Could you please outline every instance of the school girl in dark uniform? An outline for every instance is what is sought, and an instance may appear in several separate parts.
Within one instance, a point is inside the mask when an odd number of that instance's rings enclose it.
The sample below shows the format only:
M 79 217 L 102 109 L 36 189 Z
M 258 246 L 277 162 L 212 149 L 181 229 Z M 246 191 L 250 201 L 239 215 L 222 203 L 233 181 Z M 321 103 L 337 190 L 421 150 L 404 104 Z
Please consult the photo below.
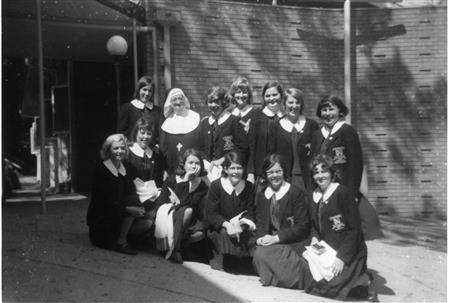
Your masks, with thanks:
M 308 205 L 307 194 L 301 189 L 285 180 L 285 166 L 280 156 L 272 153 L 264 161 L 262 166 L 268 185 L 265 190 L 256 194 L 256 248 L 253 258 L 253 263 L 263 286 L 270 285 L 289 288 L 303 288 L 303 278 L 301 271 L 304 262 L 300 253 L 302 247 L 310 232 L 309 226 Z
M 223 256 L 226 254 L 241 257 L 250 256 L 252 252 L 249 243 L 252 233 L 255 229 L 254 208 L 254 191 L 252 183 L 244 179 L 245 163 L 242 155 L 235 152 L 230 152 L 225 155 L 223 165 L 222 177 L 211 183 L 206 200 L 206 221 L 209 227 L 208 236 L 211 240 L 213 248 L 214 258 L 211 262 L 211 267 L 215 269 L 223 269 Z
M 202 119 L 200 123 L 200 149 L 206 156 L 206 160 L 210 162 L 209 171 L 213 167 L 220 167 L 224 160 L 224 156 L 227 152 L 234 151 L 242 155 L 246 159 L 248 152 L 248 145 L 245 132 L 239 121 L 239 119 L 226 110 L 229 104 L 229 100 L 226 96 L 226 90 L 220 87 L 213 87 L 208 90 L 207 95 L 206 102 L 211 113 L 211 115 Z
M 325 154 L 319 154 L 312 161 L 312 173 L 317 187 L 312 194 L 310 208 L 310 214 L 312 222 L 311 239 L 311 244 L 323 240 L 337 252 L 331 267 L 332 278 L 329 282 L 324 279 L 316 282 L 312 277 L 309 268 L 304 271 L 305 292 L 312 294 L 343 300 L 348 296 L 351 290 L 357 287 L 365 289 L 365 296 L 371 301 L 376 300 L 376 293 L 371 275 L 367 269 L 367 249 L 362 232 L 359 214 L 357 206 L 353 201 L 353 196 L 346 186 L 335 182 L 336 173 L 334 161 L 331 157 Z
M 87 224 L 89 227 L 89 236 L 90 240 L 93 245 L 127 254 L 136 254 L 137 252 L 128 245 L 128 238 L 131 236 L 143 236 L 147 234 L 153 223 L 144 216 L 145 212 L 144 207 L 140 207 L 133 183 L 128 174 L 129 168 L 127 164 L 122 161 L 126 158 L 127 152 L 126 139 L 124 135 L 120 134 L 115 134 L 108 137 L 105 141 L 100 152 L 102 161 L 96 167 L 94 171 L 92 189 L 90 202 L 87 213 Z
M 200 115 L 190 109 L 190 104 L 188 99 L 180 88 L 173 88 L 168 95 L 164 107 L 164 115 L 166 118 L 161 127 L 160 148 L 166 159 L 168 167 L 168 173 L 173 175 L 178 165 L 178 160 L 188 148 L 198 148 L 200 143 L 199 131 Z
M 174 246 L 171 255 L 167 256 L 170 260 L 176 263 L 183 263 L 182 252 L 182 241 L 187 239 L 197 233 L 202 234 L 194 236 L 198 238 L 203 235 L 203 224 L 198 229 L 199 223 L 203 220 L 204 210 L 204 199 L 208 191 L 208 187 L 201 177 L 204 173 L 203 159 L 198 151 L 194 149 L 187 149 L 182 155 L 179 160 L 179 166 L 174 175 L 170 175 L 164 183 L 161 194 L 157 202 L 158 206 L 167 203 L 174 204 L 170 210 L 173 211 L 173 240 Z M 176 194 L 176 199 L 171 195 Z
M 163 183 L 163 178 L 166 167 L 165 160 L 161 152 L 155 147 L 151 148 L 150 146 L 154 132 L 154 128 L 153 124 L 144 118 L 139 118 L 131 134 L 134 142 L 129 148 L 128 158 L 127 161 L 130 167 L 130 176 L 134 183 L 139 199 L 146 211 L 146 217 L 154 221 L 155 215 L 155 201 L 159 196 L 161 187 Z M 150 185 L 149 181 L 155 182 Z
M 318 104 L 316 115 L 321 118 L 323 125 L 320 129 L 313 134 L 312 142 L 311 146 L 312 156 L 322 153 L 328 154 L 333 159 L 340 184 L 345 185 L 356 202 L 358 199 L 363 168 L 362 151 L 358 135 L 354 128 L 345 123 L 345 117 L 348 112 L 347 108 L 339 97 L 335 96 L 326 96 Z
M 262 90 L 263 108 L 257 112 L 257 114 L 254 120 L 255 125 L 250 127 L 249 139 L 250 153 L 248 164 L 248 174 L 254 174 L 255 178 L 262 177 L 263 173 L 261 168 L 261 164 L 265 158 L 270 153 L 269 146 L 269 130 L 273 128 L 278 121 L 283 116 L 282 107 L 283 91 L 281 86 L 278 82 L 270 81 L 265 84 Z
M 284 104 L 286 115 L 276 123 L 269 135 L 270 151 L 280 155 L 286 164 L 287 173 L 286 177 L 291 180 L 291 183 L 303 189 L 311 189 L 312 185 L 311 182 L 309 166 L 311 149 L 312 134 L 318 129 L 318 125 L 315 121 L 305 117 L 302 113 L 304 108 L 303 93 L 298 89 L 294 88 L 290 88 L 285 91 Z
M 143 76 L 138 81 L 136 85 L 132 101 L 122 105 L 119 114 L 117 129 L 118 133 L 123 133 L 131 142 L 135 139 L 131 137 L 131 133 L 137 120 L 141 118 L 144 118 L 153 123 L 155 131 L 152 144 L 159 142 L 159 131 L 162 120 L 162 116 L 161 109 L 153 103 L 154 88 L 154 84 L 150 76 Z

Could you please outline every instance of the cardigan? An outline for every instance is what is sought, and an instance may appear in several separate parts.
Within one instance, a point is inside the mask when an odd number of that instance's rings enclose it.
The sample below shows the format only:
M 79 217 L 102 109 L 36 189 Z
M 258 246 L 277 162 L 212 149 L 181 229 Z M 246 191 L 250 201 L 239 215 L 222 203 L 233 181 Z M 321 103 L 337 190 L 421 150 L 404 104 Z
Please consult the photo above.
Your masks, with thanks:
M 201 120 L 199 128 L 200 128 L 200 151 L 202 151 L 208 161 L 216 160 L 222 158 L 227 152 L 234 151 L 239 153 L 246 158 L 248 154 L 248 146 L 247 137 L 243 128 L 240 124 L 238 118 L 228 113 L 229 116 L 225 119 L 219 118 L 219 122 L 213 133 L 213 125 L 209 122 L 214 118 L 210 117 L 206 117 Z
M 318 215 L 319 202 L 311 198 L 310 207 L 310 215 L 312 222 L 311 237 L 315 236 L 319 240 L 323 240 L 337 251 L 337 256 L 348 265 L 357 254 L 364 250 L 367 250 L 362 232 L 359 212 L 356 203 L 353 203 L 352 196 L 347 187 L 343 185 L 338 185 L 336 189 L 330 194 L 325 194 L 323 198 L 325 202 L 322 208 L 320 224 Z
M 210 224 L 210 228 L 219 231 L 225 221 L 228 221 L 245 210 L 243 217 L 252 221 L 255 222 L 254 217 L 255 208 L 254 197 L 254 189 L 251 182 L 244 180 L 240 180 L 244 185 L 241 193 L 237 189 L 238 194 L 234 200 L 233 196 L 228 188 L 226 190 L 222 184 L 225 178 L 221 178 L 211 183 L 207 196 L 206 205 L 206 221 Z
M 106 227 L 119 224 L 125 213 L 125 206 L 132 205 L 140 205 L 133 183 L 128 173 L 124 175 L 118 173 L 116 177 L 104 164 L 102 161 L 94 168 L 93 180 L 90 201 L 87 213 L 87 225 L 91 227 Z M 123 163 L 127 172 L 130 167 L 125 163 Z
M 137 138 L 131 138 L 131 134 L 133 130 L 138 119 L 144 118 L 153 123 L 154 127 L 154 133 L 152 139 L 152 145 L 159 142 L 159 132 L 163 119 L 160 107 L 153 105 L 153 109 L 149 109 L 146 105 L 143 109 L 139 109 L 130 102 L 129 102 L 122 105 L 119 113 L 119 117 L 117 127 L 117 131 L 123 134 L 131 141 L 135 141 Z
M 295 185 L 290 184 L 289 190 L 280 199 L 276 199 L 279 204 L 279 214 L 280 228 L 277 233 L 280 240 L 280 244 L 285 244 L 299 242 L 307 238 L 310 232 L 308 209 L 308 198 L 305 192 Z M 271 225 L 271 212 L 270 214 L 271 197 L 266 198 L 265 191 L 261 191 L 256 194 L 256 239 L 270 233 Z
M 277 115 L 270 117 L 265 114 L 262 110 L 257 110 L 257 111 L 253 120 L 251 123 L 248 137 L 250 153 L 247 168 L 248 173 L 252 173 L 256 176 L 262 176 L 262 168 L 261 166 L 265 157 L 270 153 L 269 148 L 269 131 L 276 123 L 280 117 Z
M 279 121 L 275 124 L 273 129 L 270 132 L 268 137 L 270 153 L 276 153 L 280 155 L 286 164 L 287 174 L 288 178 L 292 175 L 293 157 L 296 156 L 300 161 L 300 165 L 305 182 L 306 189 L 310 189 L 312 187 L 310 175 L 310 170 L 309 165 L 311 157 L 311 142 L 313 133 L 318 129 L 318 125 L 316 121 L 306 118 L 305 124 L 299 134 L 297 146 L 298 155 L 293 155 L 293 149 L 291 137 L 291 132 L 289 132 L 283 128 Z
M 327 144 L 325 141 L 326 146 L 325 153 L 332 157 L 335 165 L 337 175 L 339 179 L 339 183 L 347 186 L 353 196 L 357 199 L 359 191 L 362 175 L 363 167 L 362 152 L 360 143 L 357 132 L 350 125 L 344 124 L 334 133 L 329 135 Z M 311 159 L 321 152 L 321 145 L 324 143 L 325 139 L 320 129 L 314 132 L 311 143 Z

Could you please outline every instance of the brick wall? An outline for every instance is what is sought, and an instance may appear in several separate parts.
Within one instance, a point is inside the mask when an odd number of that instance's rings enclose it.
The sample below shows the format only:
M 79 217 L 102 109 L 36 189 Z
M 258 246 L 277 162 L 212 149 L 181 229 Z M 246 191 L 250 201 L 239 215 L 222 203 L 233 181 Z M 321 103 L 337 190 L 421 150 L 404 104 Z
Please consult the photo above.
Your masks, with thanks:
M 357 57 L 356 80 L 353 86 L 352 123 L 360 134 L 369 181 L 369 199 L 379 212 L 407 216 L 446 216 L 446 23 L 446 8 L 416 8 L 399 10 L 356 9 L 353 17 L 357 33 Z M 306 94 L 305 114 L 314 118 L 316 104 L 324 94 L 335 93 L 343 96 L 343 11 L 338 9 L 322 9 L 243 4 L 215 1 L 158 0 L 149 2 L 151 7 L 172 9 L 181 11 L 181 24 L 172 28 L 172 86 L 182 88 L 198 112 L 206 113 L 205 92 L 211 85 L 221 85 L 227 88 L 238 74 L 247 76 L 254 87 L 255 102 L 260 102 L 261 88 L 267 80 L 278 80 L 284 88 L 295 87 L 302 89 Z

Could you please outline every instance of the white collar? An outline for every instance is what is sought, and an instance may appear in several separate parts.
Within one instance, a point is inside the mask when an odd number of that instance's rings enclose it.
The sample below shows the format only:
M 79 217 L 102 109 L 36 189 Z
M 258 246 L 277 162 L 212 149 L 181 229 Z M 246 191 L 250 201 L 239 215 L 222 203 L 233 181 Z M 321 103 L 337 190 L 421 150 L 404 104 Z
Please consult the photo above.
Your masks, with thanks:
M 235 186 L 233 186 L 228 178 L 221 177 L 220 182 L 221 180 L 221 184 L 224 190 L 230 195 L 232 194 L 233 190 L 235 191 L 237 196 L 238 196 L 241 194 L 245 187 L 245 180 L 240 180 L 240 182 Z
M 331 132 L 326 129 L 324 125 L 323 127 L 322 125 L 321 132 L 324 137 L 324 138 L 328 138 L 329 135 L 333 135 L 335 133 L 346 123 L 345 120 L 341 120 L 343 121 L 339 121 L 334 124 L 332 129 Z
M 126 170 L 122 162 L 117 170 L 117 168 L 116 168 L 110 159 L 107 160 L 103 161 L 103 163 L 105 166 L 114 176 L 118 177 L 118 174 L 121 174 L 122 176 L 126 176 Z
M 151 103 L 147 104 L 147 105 L 140 101 L 136 99 L 135 99 L 131 101 L 131 104 L 137 108 L 142 110 L 146 105 L 149 109 L 153 109 L 153 103 Z
M 246 116 L 253 108 L 252 106 L 248 105 L 241 111 L 238 109 L 239 115 L 238 113 L 238 117 L 242 117 L 241 118 Z
M 280 124 L 284 130 L 285 129 L 288 133 L 292 132 L 293 128 L 295 127 L 298 132 L 303 132 L 303 129 L 306 123 L 306 118 L 302 115 L 301 115 L 294 125 L 287 117 L 285 117 L 280 120 Z
M 132 153 L 139 157 L 144 157 L 144 153 L 149 157 L 147 158 L 151 158 L 153 154 L 153 151 L 148 147 L 144 150 L 140 147 L 138 143 L 135 142 L 129 149 Z
M 224 110 L 220 116 L 219 115 L 218 121 L 218 125 L 220 125 L 226 121 L 231 115 L 231 113 L 225 110 L 225 112 Z M 208 120 L 209 124 L 212 125 L 213 125 L 216 119 L 211 115 Z
M 273 190 L 269 185 L 266 189 L 264 193 L 266 198 L 269 199 L 275 194 L 276 201 L 277 200 L 279 200 L 285 196 L 285 195 L 289 190 L 291 186 L 291 184 L 285 181 L 283 181 L 283 184 L 282 184 L 277 192 L 273 191 Z
M 316 188 L 313 193 L 313 199 L 315 203 L 319 203 L 321 199 L 322 199 L 325 204 L 327 204 L 330 197 L 338 187 L 340 183 L 332 182 L 327 188 L 324 194 L 319 188 Z
M 266 116 L 270 117 L 274 117 L 276 114 L 279 118 L 283 117 L 283 113 L 280 111 L 279 111 L 276 113 L 275 113 L 272 111 L 266 106 L 267 107 L 264 107 L 262 111 Z
M 175 176 L 176 183 L 190 182 L 189 183 L 189 192 L 191 192 L 195 190 L 199 185 L 201 181 L 201 178 L 199 177 L 195 177 L 193 180 L 187 181 L 185 179 L 178 175 Z
M 162 123 L 161 129 L 167 133 L 172 134 L 185 134 L 190 132 L 197 128 L 200 122 L 200 115 L 197 113 L 189 109 L 186 114 L 183 116 L 173 113 Z
M 240 115 L 240 112 L 238 108 L 236 106 L 231 112 L 231 114 L 237 117 L 241 116 Z

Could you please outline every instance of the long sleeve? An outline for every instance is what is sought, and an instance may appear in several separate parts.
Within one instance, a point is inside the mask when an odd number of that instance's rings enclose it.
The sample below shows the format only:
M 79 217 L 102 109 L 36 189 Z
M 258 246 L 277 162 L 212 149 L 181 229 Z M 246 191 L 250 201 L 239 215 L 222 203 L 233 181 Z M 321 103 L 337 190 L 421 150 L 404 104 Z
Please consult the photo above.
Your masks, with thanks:
M 222 225 L 226 220 L 222 215 L 220 211 L 220 179 L 211 184 L 207 195 L 206 210 L 206 219 L 208 223 L 212 225 L 215 230 L 220 230 Z
M 255 113 L 254 118 L 251 119 L 250 123 L 250 127 L 248 135 L 247 134 L 249 149 L 249 155 L 248 159 L 247 172 L 250 173 L 255 174 L 255 153 L 257 152 L 256 147 L 256 136 L 257 134 L 256 130 L 257 126 L 257 117 Z
M 282 226 L 278 233 L 279 238 L 281 243 L 286 243 L 297 242 L 301 241 L 305 239 L 309 236 L 309 227 L 308 202 L 306 194 L 298 189 L 293 191 L 291 199 L 293 214 L 293 224 L 282 224 Z M 289 221 L 288 218 L 283 218 L 283 222 Z
M 356 203 L 352 203 L 352 198 L 351 193 L 347 190 L 340 190 L 338 200 L 339 206 L 342 210 L 345 223 L 347 227 L 346 234 L 337 252 L 337 256 L 347 264 L 351 261 L 353 257 L 358 251 L 362 240 L 362 236 L 361 223 L 359 213 Z
M 347 157 L 348 161 L 346 169 L 346 180 L 345 184 L 349 189 L 354 197 L 358 196 L 362 175 L 363 167 L 362 152 L 360 143 L 357 132 L 353 128 L 349 127 L 344 138 L 345 144 L 347 147 L 347 151 L 348 155 Z
M 249 144 L 248 146 L 247 136 L 241 124 L 240 124 L 238 119 L 234 119 L 233 124 L 234 122 L 233 128 L 235 144 L 235 148 L 236 152 L 241 153 L 244 157 L 246 160 L 248 156 Z
M 263 192 L 260 192 L 256 194 L 256 204 L 255 202 L 256 210 L 256 239 L 265 235 L 269 233 L 269 215 L 268 208 L 269 210 L 268 202 L 265 198 Z

